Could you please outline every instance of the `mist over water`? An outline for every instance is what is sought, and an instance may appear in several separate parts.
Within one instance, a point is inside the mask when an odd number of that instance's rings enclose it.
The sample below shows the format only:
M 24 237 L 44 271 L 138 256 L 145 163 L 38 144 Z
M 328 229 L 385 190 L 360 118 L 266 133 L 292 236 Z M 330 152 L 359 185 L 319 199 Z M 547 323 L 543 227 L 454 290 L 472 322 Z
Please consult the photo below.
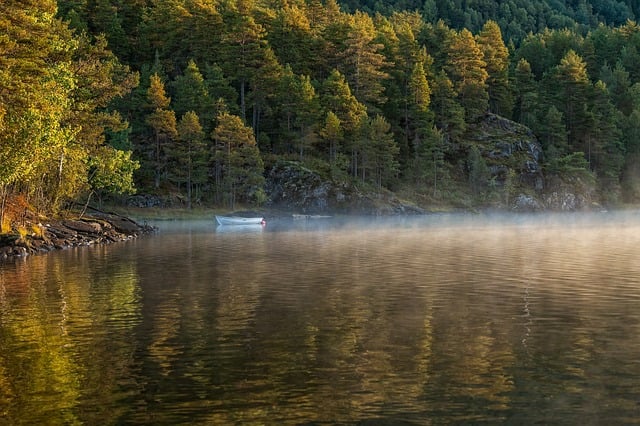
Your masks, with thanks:
M 217 228 L 213 220 L 190 222 L 160 222 L 158 235 L 122 244 L 66 251 L 0 265 L 0 422 L 79 424 L 233 424 L 480 423 L 633 423 L 640 419 L 640 218 L 639 212 L 547 215 L 434 215 L 419 217 L 270 220 L 265 227 Z

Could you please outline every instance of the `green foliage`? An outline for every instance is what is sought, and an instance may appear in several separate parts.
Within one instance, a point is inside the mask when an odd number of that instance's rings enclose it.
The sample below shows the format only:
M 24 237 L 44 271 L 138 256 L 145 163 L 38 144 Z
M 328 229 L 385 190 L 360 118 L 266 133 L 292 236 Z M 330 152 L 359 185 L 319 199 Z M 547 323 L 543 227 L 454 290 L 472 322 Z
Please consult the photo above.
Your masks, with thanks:
M 487 190 L 489 184 L 490 174 L 489 169 L 477 146 L 472 145 L 469 150 L 467 160 L 468 178 L 470 187 L 473 195 L 477 197 Z
M 466 121 L 473 121 L 479 116 L 487 112 L 489 100 L 487 82 L 488 76 L 486 63 L 480 47 L 469 30 L 464 29 L 459 33 L 455 35 L 447 47 L 447 58 L 445 69 L 453 84 L 453 88 L 461 105 L 465 110 Z
M 4 2 L 0 25 L 0 129 L 0 186 L 6 191 L 24 192 L 41 209 L 55 210 L 67 200 L 90 188 L 91 160 L 107 149 L 104 130 L 121 131 L 126 127 L 119 114 L 109 109 L 110 103 L 116 98 L 124 95 L 137 84 L 137 75 L 131 72 L 107 48 L 106 38 L 99 36 L 93 38 L 85 34 L 74 34 L 65 23 L 56 17 L 56 3 L 51 1 L 31 2 Z M 81 27 L 85 10 L 75 16 L 77 23 Z M 124 179 L 130 179 L 132 170 L 122 170 Z
M 187 191 L 187 207 L 192 208 L 192 195 L 194 187 L 198 188 L 207 182 L 208 151 L 204 141 L 205 137 L 205 133 L 200 123 L 198 115 L 193 111 L 188 111 L 182 117 L 177 125 L 178 141 L 169 150 L 169 155 L 173 159 L 170 172 L 170 179 L 180 183 L 184 183 Z
M 466 163 L 471 193 L 482 196 L 491 184 L 481 164 L 487 160 L 471 147 L 469 131 L 490 112 L 511 118 L 531 128 L 542 143 L 545 172 L 558 174 L 583 173 L 597 178 L 601 190 L 619 191 L 620 180 L 635 176 L 629 164 L 638 152 L 640 97 L 640 27 L 632 20 L 639 15 L 637 2 L 629 0 L 591 0 L 564 2 L 512 0 L 429 1 L 315 0 L 282 2 L 185 0 L 78 1 L 40 2 L 7 0 L 0 16 L 0 189 L 22 192 L 51 207 L 86 191 L 130 191 L 131 174 L 136 168 L 136 185 L 158 192 L 170 186 L 187 192 L 189 201 L 211 188 L 214 202 L 263 202 L 262 175 L 264 159 L 297 158 L 331 172 L 334 178 L 362 180 L 379 187 L 409 183 L 433 188 L 434 197 L 443 184 L 466 186 L 461 175 Z M 123 173 L 119 183 L 114 174 Z
M 238 201 L 245 201 L 256 205 L 264 201 L 264 165 L 252 131 L 249 127 L 245 126 L 240 117 L 224 113 L 218 117 L 218 124 L 214 130 L 212 135 L 215 143 L 213 157 L 218 178 L 216 190 L 221 193 L 228 206 L 233 209 Z
M 397 156 L 399 152 L 399 148 L 390 130 L 390 125 L 383 116 L 378 115 L 372 119 L 367 121 L 361 130 L 362 136 L 362 144 L 360 153 L 362 158 L 361 175 L 363 181 L 370 180 L 381 190 L 383 184 L 388 187 L 399 171 L 399 164 L 397 160 Z
M 131 158 L 132 151 L 122 151 L 106 146 L 104 146 L 97 150 L 89 160 L 89 164 L 91 172 L 89 182 L 94 189 L 98 191 L 110 193 L 125 193 L 130 194 L 135 192 L 135 188 L 133 180 L 133 173 L 140 167 L 139 163 Z

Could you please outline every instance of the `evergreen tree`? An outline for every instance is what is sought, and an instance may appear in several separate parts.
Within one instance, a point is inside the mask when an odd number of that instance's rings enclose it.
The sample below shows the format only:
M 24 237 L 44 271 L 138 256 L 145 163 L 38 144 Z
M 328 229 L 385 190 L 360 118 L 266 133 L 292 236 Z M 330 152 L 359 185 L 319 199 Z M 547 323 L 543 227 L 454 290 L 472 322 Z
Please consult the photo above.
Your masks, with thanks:
M 477 146 L 473 145 L 469 151 L 467 161 L 469 185 L 472 191 L 473 195 L 478 196 L 487 189 L 490 176 L 490 172 L 485 160 L 482 156 Z
M 633 109 L 629 116 L 622 118 L 622 138 L 624 143 L 625 153 L 626 153 L 621 182 L 624 198 L 628 202 L 638 202 L 640 199 L 640 109 Z
M 453 83 L 458 99 L 465 110 L 466 121 L 472 121 L 477 117 L 485 113 L 488 108 L 488 95 L 486 82 L 488 77 L 486 66 L 481 49 L 471 33 L 465 28 L 455 36 L 447 47 L 448 57 L 446 70 Z
M 110 49 L 118 55 L 125 57 L 129 57 L 129 44 L 123 26 L 122 15 L 118 13 L 118 6 L 111 0 L 92 0 L 87 3 L 87 11 L 89 22 L 89 31 L 95 34 L 104 34 L 108 41 Z
M 338 117 L 345 132 L 345 136 L 352 134 L 356 131 L 362 117 L 366 115 L 366 107 L 356 99 L 344 77 L 339 71 L 334 70 L 330 75 L 323 83 L 320 95 L 320 99 L 321 105 L 325 111 L 334 113 Z
M 345 48 L 342 60 L 342 70 L 355 97 L 366 106 L 369 111 L 377 111 L 385 100 L 383 82 L 389 75 L 382 69 L 386 66 L 385 58 L 381 53 L 383 45 L 375 41 L 376 31 L 372 20 L 370 16 L 361 12 L 356 12 L 345 42 Z
M 618 62 L 613 70 L 607 65 L 603 66 L 600 72 L 600 78 L 606 85 L 609 93 L 614 104 L 619 111 L 626 115 L 629 115 L 633 109 L 633 102 L 632 95 L 630 91 L 631 83 L 629 74 L 624 68 L 620 62 Z
M 624 149 L 621 139 L 622 135 L 619 126 L 621 113 L 616 110 L 609 97 L 609 93 L 606 86 L 601 80 L 595 84 L 591 113 L 593 117 L 593 127 L 589 140 L 589 159 L 599 178 L 601 184 L 610 195 L 618 192 L 618 183 L 624 160 Z
M 294 73 L 298 74 L 311 75 L 316 72 L 322 58 L 320 54 L 322 45 L 319 38 L 314 33 L 306 9 L 294 4 L 283 4 L 282 7 L 276 8 L 275 17 L 267 37 L 280 63 L 289 65 Z
M 264 166 L 252 129 L 244 125 L 240 117 L 223 112 L 218 118 L 218 123 L 212 134 L 215 143 L 213 157 L 215 165 L 221 172 L 221 179 L 217 184 L 217 190 L 223 192 L 223 198 L 231 209 L 234 209 L 238 201 L 244 201 L 256 204 L 261 204 L 265 200 L 264 187 Z
M 171 177 L 179 183 L 185 183 L 187 194 L 187 208 L 191 210 L 192 204 L 192 191 L 195 185 L 196 188 L 205 183 L 207 179 L 208 152 L 204 139 L 205 134 L 199 120 L 198 115 L 193 111 L 189 111 L 182 116 L 177 126 L 178 138 L 178 143 L 174 144 L 169 151 L 172 162 Z
M 321 141 L 325 143 L 327 147 L 329 162 L 333 169 L 336 165 L 339 148 L 342 144 L 344 140 L 344 135 L 340 120 L 334 112 L 329 111 L 326 116 L 324 126 L 321 128 L 320 133 Z
M 399 170 L 399 164 L 397 160 L 399 149 L 391 132 L 391 127 L 384 117 L 379 115 L 368 121 L 363 130 L 365 140 L 363 144 L 362 154 L 363 160 L 361 176 L 364 182 L 367 178 L 366 173 L 369 172 L 372 180 L 379 189 L 384 185 L 389 185 L 396 176 Z
M 443 71 L 435 77 L 431 101 L 432 109 L 435 115 L 435 121 L 436 127 L 442 131 L 447 139 L 454 140 L 459 140 L 466 130 L 466 123 L 464 117 L 465 113 L 463 107 L 458 103 L 456 93 L 453 88 L 453 84 Z
M 273 100 L 276 96 L 278 83 L 283 73 L 283 68 L 278 61 L 270 46 L 264 49 L 264 56 L 262 61 L 251 80 L 251 95 L 249 99 L 251 104 L 252 118 L 250 122 L 259 142 L 262 135 L 267 135 L 262 130 L 262 118 L 266 115 L 272 114 L 272 110 Z
M 151 62 L 154 53 L 161 60 L 163 68 L 170 71 L 182 69 L 193 55 L 190 51 L 189 44 L 184 41 L 189 39 L 190 28 L 186 25 L 189 19 L 189 12 L 186 6 L 186 0 L 150 0 L 140 24 L 140 47 L 136 55 L 139 62 Z M 149 56 L 144 56 L 145 52 Z
M 205 67 L 215 61 L 218 61 L 222 56 L 222 41 L 224 34 L 225 27 L 222 14 L 220 10 L 219 2 L 215 2 L 208 0 L 190 0 L 184 4 L 188 11 L 184 18 L 182 25 L 186 30 L 185 38 L 182 40 L 183 48 L 187 48 L 189 53 L 189 58 L 205 69 Z M 202 115 L 200 120 L 205 120 Z
M 537 84 L 532 73 L 530 64 L 523 57 L 517 63 L 514 74 L 514 83 L 515 99 L 513 117 L 514 120 L 532 128 L 536 126 L 537 122 L 536 117 L 536 113 L 538 101 L 537 90 Z
M 511 117 L 512 105 L 512 99 L 509 84 L 509 52 L 504 44 L 499 26 L 493 21 L 488 21 L 484 26 L 476 38 L 484 56 L 484 61 L 486 64 L 486 70 L 488 75 L 487 84 L 489 95 L 489 110 L 497 114 L 507 117 Z
M 223 21 L 225 25 L 225 30 L 222 37 L 221 56 L 223 60 L 220 64 L 225 75 L 234 76 L 239 86 L 240 102 L 240 115 L 243 120 L 247 121 L 247 91 L 250 83 L 260 68 L 265 57 L 265 48 L 267 47 L 266 32 L 265 28 L 250 15 L 252 5 L 236 4 L 241 2 L 230 1 L 225 3 L 222 12 Z
M 207 65 L 205 69 L 205 88 L 211 101 L 214 104 L 211 111 L 208 115 L 213 120 L 219 113 L 224 112 L 219 110 L 217 106 L 224 105 L 228 112 L 235 114 L 239 114 L 240 110 L 238 102 L 238 93 L 230 82 L 231 78 L 225 76 L 220 66 L 215 64 L 211 65 Z M 207 123 L 209 120 L 203 117 L 203 122 Z
M 574 51 L 570 50 L 555 69 L 547 77 L 547 92 L 558 108 L 563 114 L 568 132 L 569 143 L 576 151 L 588 152 L 587 134 L 592 123 L 587 108 L 589 102 L 590 82 L 586 70 L 586 63 Z
M 154 171 L 154 185 L 156 189 L 160 187 L 161 181 L 165 175 L 168 161 L 167 154 L 167 147 L 175 141 L 177 137 L 176 120 L 174 111 L 169 109 L 170 98 L 166 96 L 164 85 L 159 76 L 155 73 L 150 80 L 150 86 L 147 92 L 148 105 L 151 111 L 146 118 L 146 122 L 153 131 L 153 139 L 152 148 L 147 150 L 148 160 Z
M 290 147 L 296 150 L 302 159 L 306 148 L 310 146 L 313 140 L 313 126 L 317 119 L 318 101 L 315 91 L 308 76 L 299 76 L 294 74 L 291 68 L 287 66 L 279 83 L 276 103 L 279 116 L 278 120 L 282 129 L 282 136 L 286 143 L 291 143 Z M 284 152 L 290 152 L 285 147 Z
M 407 114 L 405 120 L 405 135 L 407 139 L 411 141 L 411 150 L 414 156 L 421 151 L 421 146 L 430 133 L 433 126 L 433 114 L 429 107 L 431 103 L 431 88 L 426 78 L 423 64 L 417 61 L 412 71 L 409 81 L 409 97 L 407 100 Z
M 177 116 L 184 116 L 188 111 L 192 111 L 196 113 L 198 117 L 205 117 L 210 114 L 213 107 L 213 102 L 210 97 L 202 75 L 196 63 L 192 60 L 190 60 L 183 74 L 175 78 L 170 87 L 173 93 L 171 106 Z M 203 131 L 211 131 L 206 126 Z
M 563 115 L 553 104 L 548 110 L 542 121 L 544 124 L 538 133 L 541 143 L 545 153 L 545 161 L 547 170 L 553 173 L 561 173 L 560 169 L 561 159 L 568 155 L 570 151 L 567 139 L 567 131 L 565 127 Z
M 439 189 L 444 187 L 444 184 L 449 181 L 449 175 L 445 161 L 446 145 L 445 139 L 443 133 L 436 128 L 432 128 L 424 134 L 422 143 L 419 148 L 415 159 L 412 163 L 412 168 L 411 172 L 414 179 L 417 184 L 424 185 L 431 188 L 432 196 L 436 199 Z

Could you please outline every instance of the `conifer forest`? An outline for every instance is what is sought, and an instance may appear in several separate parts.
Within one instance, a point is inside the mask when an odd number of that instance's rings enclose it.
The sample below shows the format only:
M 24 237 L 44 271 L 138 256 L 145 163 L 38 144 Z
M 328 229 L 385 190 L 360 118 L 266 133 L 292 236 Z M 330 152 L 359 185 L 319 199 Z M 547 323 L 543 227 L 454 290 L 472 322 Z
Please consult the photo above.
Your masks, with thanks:
M 264 187 L 267 171 L 280 162 L 294 162 L 334 182 L 345 182 L 369 190 L 411 194 L 426 203 L 454 204 L 463 198 L 475 206 L 491 202 L 492 194 L 511 184 L 512 170 L 498 183 L 486 171 L 489 159 L 480 154 L 472 135 L 479 120 L 491 113 L 529 128 L 542 147 L 541 167 L 548 181 L 589 182 L 606 204 L 637 203 L 640 197 L 640 5 L 634 0 L 155 0 L 3 0 L 0 15 L 0 200 L 20 196 L 43 211 L 57 212 L 70 201 L 83 202 L 132 193 L 179 194 L 188 206 L 261 206 L 269 199 Z

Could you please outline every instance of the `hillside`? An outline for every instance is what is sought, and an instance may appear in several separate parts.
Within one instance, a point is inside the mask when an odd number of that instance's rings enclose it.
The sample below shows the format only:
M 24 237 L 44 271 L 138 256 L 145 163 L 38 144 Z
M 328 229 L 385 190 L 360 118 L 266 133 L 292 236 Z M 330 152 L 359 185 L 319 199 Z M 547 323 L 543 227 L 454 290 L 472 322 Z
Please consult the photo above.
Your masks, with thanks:
M 563 0 L 559 1 L 541 0 L 509 0 L 505 1 L 485 0 L 389 0 L 385 1 L 369 0 L 341 0 L 340 3 L 346 11 L 362 10 L 368 13 L 391 14 L 398 11 L 419 11 L 427 22 L 435 23 L 440 18 L 448 25 L 456 29 L 466 28 L 475 33 L 479 31 L 487 20 L 493 20 L 499 24 L 506 40 L 511 40 L 517 43 L 525 39 L 529 33 L 537 33 L 547 29 L 556 29 L 571 28 L 583 31 L 594 28 L 600 23 L 612 26 L 624 25 L 627 20 L 636 20 L 640 14 L 640 3 L 633 0 Z
M 454 2 L 427 3 L 416 12 L 398 11 L 415 8 L 409 3 L 375 3 L 394 7 L 381 14 L 350 10 L 368 5 L 350 3 L 343 8 L 334 0 L 293 0 L 283 3 L 258 0 L 84 1 L 7 2 L 0 24 L 0 199 L 18 194 L 42 211 L 57 212 L 70 201 L 99 201 L 115 193 L 178 194 L 187 207 L 196 204 L 234 209 L 236 205 L 263 205 L 271 201 L 266 182 L 274 165 L 293 161 L 324 179 L 374 194 L 390 191 L 413 198 L 422 205 L 513 208 L 514 196 L 503 197 L 505 184 L 509 194 L 528 194 L 528 182 L 511 178 L 522 175 L 521 167 L 494 157 L 478 137 L 487 116 L 496 117 L 495 124 L 513 122 L 527 129 L 540 146 L 538 168 L 545 186 L 557 182 L 583 182 L 595 200 L 607 205 L 639 201 L 640 107 L 640 27 L 630 19 L 637 15 L 637 4 L 611 1 L 568 3 L 465 2 L 466 8 Z

